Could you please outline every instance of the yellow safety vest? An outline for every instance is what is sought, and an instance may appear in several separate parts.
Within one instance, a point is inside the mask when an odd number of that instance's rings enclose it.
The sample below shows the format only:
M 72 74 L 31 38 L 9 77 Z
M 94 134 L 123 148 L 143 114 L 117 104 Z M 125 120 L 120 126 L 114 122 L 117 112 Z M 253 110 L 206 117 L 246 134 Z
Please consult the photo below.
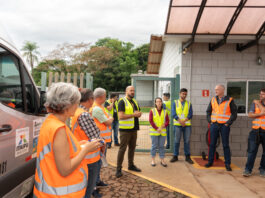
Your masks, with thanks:
M 113 108 L 109 111 L 105 106 L 105 111 L 110 115 L 113 117 L 114 115 L 114 108 Z M 117 112 L 118 110 L 118 103 L 116 100 L 114 104 L 115 105 Z M 111 104 L 110 99 L 109 99 L 106 101 L 110 104 Z
M 187 118 L 189 113 L 190 106 L 190 102 L 186 100 L 184 106 L 184 108 L 182 105 L 180 100 L 175 100 L 176 112 L 176 113 L 179 118 L 179 119 L 183 120 Z M 178 126 L 182 126 L 181 125 L 178 121 L 179 120 L 174 119 L 174 125 Z M 187 126 L 191 126 L 191 120 L 189 120 L 185 122 L 186 127 Z
M 134 127 L 134 117 L 127 119 L 120 120 L 119 118 L 119 128 L 122 129 L 133 129 Z M 132 105 L 129 100 L 125 97 L 123 98 L 121 98 L 119 102 L 121 102 L 121 100 L 123 100 L 125 104 L 125 115 L 130 115 L 134 113 L 134 109 Z M 133 101 L 136 105 L 138 111 L 139 111 L 139 107 L 137 101 L 134 99 L 132 99 Z
M 168 115 L 170 118 L 171 110 L 171 102 L 169 99 L 168 101 L 164 101 L 164 105 L 165 104 Z
M 166 114 L 167 114 L 164 110 L 164 109 L 161 110 L 161 114 L 160 116 L 156 108 L 155 108 L 151 110 L 153 114 L 153 121 L 156 125 L 157 127 L 161 127 L 165 122 L 166 118 Z M 157 136 L 162 135 L 160 136 L 164 136 L 168 135 L 166 133 L 166 128 L 162 129 L 162 132 L 160 133 L 150 125 L 150 130 L 149 135 L 153 136 Z

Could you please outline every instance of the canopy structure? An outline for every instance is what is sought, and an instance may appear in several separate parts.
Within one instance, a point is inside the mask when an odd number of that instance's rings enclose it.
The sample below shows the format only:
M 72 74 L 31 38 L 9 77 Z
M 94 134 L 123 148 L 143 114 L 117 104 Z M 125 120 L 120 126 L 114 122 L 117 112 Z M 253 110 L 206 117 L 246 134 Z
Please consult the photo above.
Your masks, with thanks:
M 183 46 L 183 50 L 187 48 L 195 41 L 197 37 L 202 37 L 215 35 L 218 39 L 214 42 L 209 43 L 209 50 L 213 51 L 226 43 L 228 39 L 236 38 L 240 38 L 240 41 L 237 45 L 237 50 L 241 51 L 247 48 L 257 44 L 261 41 L 265 43 L 265 0 L 171 0 L 170 2 L 166 27 L 165 31 L 165 35 L 186 35 L 188 39 Z
M 150 74 L 158 74 L 159 69 L 164 47 L 164 41 L 162 41 L 162 36 L 159 36 L 151 35 L 149 51 L 148 60 L 147 69 L 147 73 Z

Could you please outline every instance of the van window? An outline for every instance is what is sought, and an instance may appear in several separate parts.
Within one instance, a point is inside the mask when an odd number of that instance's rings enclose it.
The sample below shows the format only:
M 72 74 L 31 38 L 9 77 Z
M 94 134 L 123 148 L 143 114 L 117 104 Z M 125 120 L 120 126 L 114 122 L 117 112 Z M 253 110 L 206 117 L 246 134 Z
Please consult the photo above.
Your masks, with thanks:
M 23 76 L 25 87 L 26 96 L 26 100 L 27 112 L 30 113 L 36 113 L 37 109 L 37 103 L 36 99 L 37 94 L 36 91 L 37 91 L 34 86 L 30 78 L 28 73 L 25 68 L 26 67 L 21 67 L 21 71 Z
M 0 102 L 5 105 L 11 108 L 14 108 L 23 111 L 22 89 L 19 71 L 19 66 L 17 58 L 1 48 L 0 53 Z

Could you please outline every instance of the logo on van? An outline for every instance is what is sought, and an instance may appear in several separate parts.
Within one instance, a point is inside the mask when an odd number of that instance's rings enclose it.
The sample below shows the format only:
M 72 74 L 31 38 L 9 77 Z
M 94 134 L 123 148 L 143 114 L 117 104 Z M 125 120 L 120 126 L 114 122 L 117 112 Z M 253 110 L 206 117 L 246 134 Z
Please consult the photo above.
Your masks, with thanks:
M 24 143 L 27 143 L 27 141 L 25 137 L 25 133 L 24 135 L 20 135 L 20 140 L 18 145 L 20 145 Z
M 24 127 L 26 128 L 21 128 L 16 130 L 16 140 L 15 153 L 15 157 L 17 157 L 24 154 L 29 152 L 29 127 Z

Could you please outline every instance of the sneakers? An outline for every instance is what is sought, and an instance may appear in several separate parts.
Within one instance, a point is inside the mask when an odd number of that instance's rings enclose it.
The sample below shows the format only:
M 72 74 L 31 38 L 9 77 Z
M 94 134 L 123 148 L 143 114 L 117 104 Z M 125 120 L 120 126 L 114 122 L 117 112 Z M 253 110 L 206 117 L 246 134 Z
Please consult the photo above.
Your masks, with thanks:
M 191 156 L 187 155 L 185 161 L 186 161 L 190 164 L 194 164 L 194 163 L 190 157 Z
M 120 144 L 119 143 L 115 143 L 114 146 L 120 146 Z
M 104 187 L 109 185 L 107 184 L 102 181 L 100 181 L 100 182 L 95 185 L 97 186 L 99 186 Z
M 212 166 L 214 164 L 207 162 L 209 163 L 205 164 L 205 167 L 208 168 Z
M 225 164 L 225 166 L 227 171 L 232 171 L 232 168 L 231 170 L 230 164 Z
M 178 161 L 178 156 L 173 156 L 171 160 L 169 161 L 172 163 Z
M 245 177 L 247 177 L 251 176 L 251 172 L 247 170 L 245 170 L 242 175 Z
M 121 168 L 117 168 L 116 173 L 116 178 L 120 178 L 123 174 L 122 173 Z
M 134 165 L 130 166 L 127 168 L 132 171 L 139 172 L 141 172 L 141 169 L 138 168 Z

